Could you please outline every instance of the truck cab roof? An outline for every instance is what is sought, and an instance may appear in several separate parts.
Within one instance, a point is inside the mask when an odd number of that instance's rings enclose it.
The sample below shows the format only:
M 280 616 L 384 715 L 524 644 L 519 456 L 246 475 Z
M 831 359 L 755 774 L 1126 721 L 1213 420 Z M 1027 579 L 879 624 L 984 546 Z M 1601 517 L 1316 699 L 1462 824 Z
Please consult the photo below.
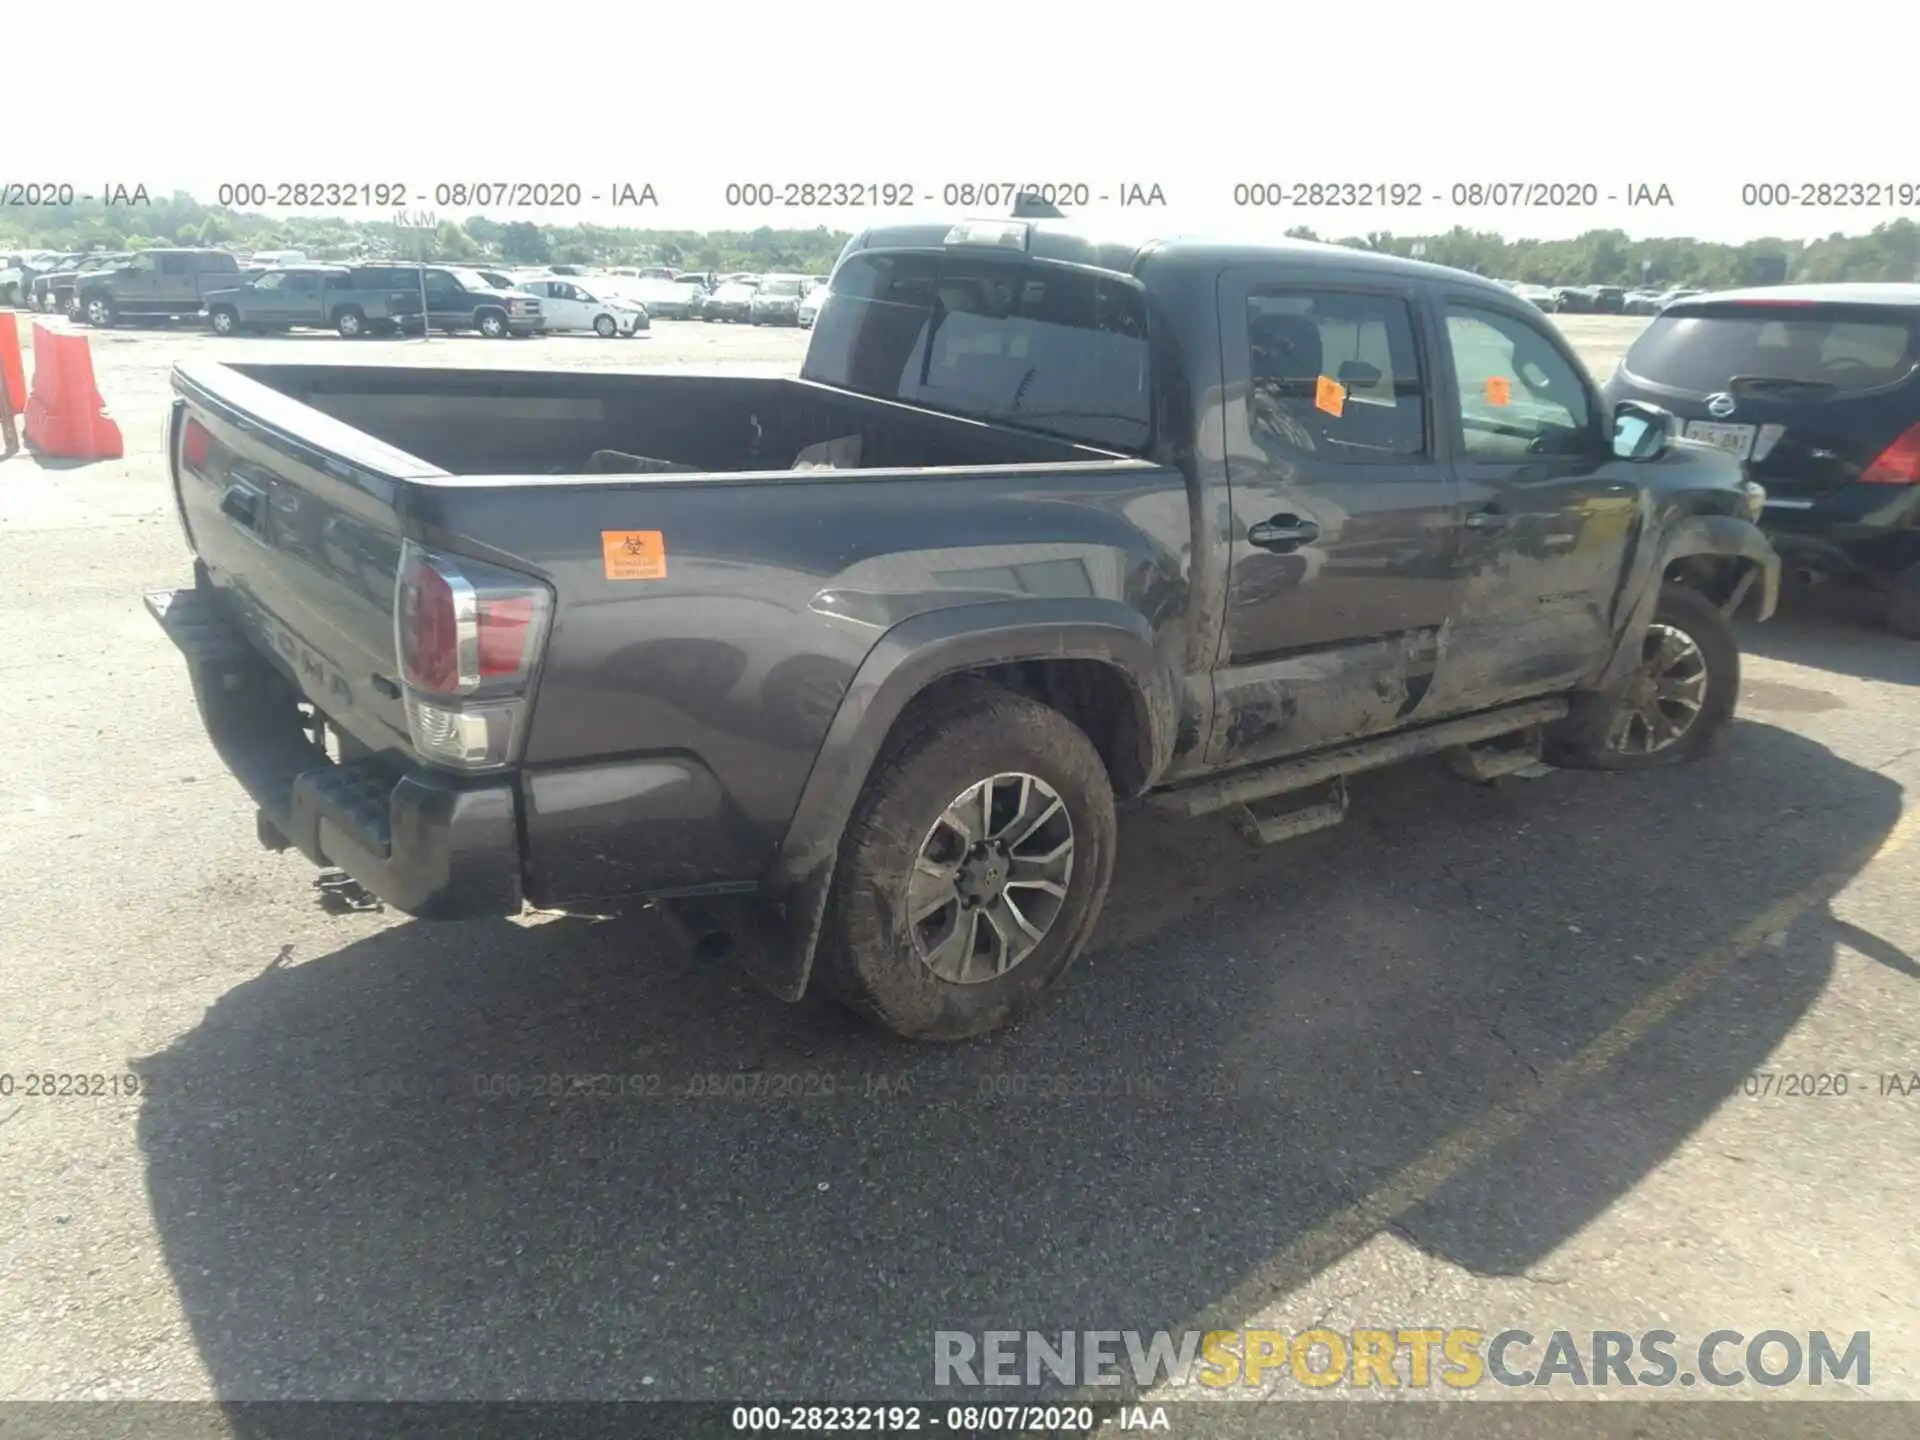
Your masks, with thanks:
M 1142 240 L 1124 240 L 1083 228 L 1074 222 L 991 218 L 878 226 L 855 235 L 841 255 L 877 249 L 942 251 L 959 248 L 971 250 L 1002 248 L 1030 259 L 1088 267 L 1133 276 L 1150 258 L 1156 269 L 1221 269 L 1281 262 L 1304 269 L 1377 269 L 1382 273 L 1444 280 L 1506 297 L 1512 293 L 1495 282 L 1451 267 L 1336 244 L 1287 238 L 1243 240 L 1226 236 L 1177 232 Z

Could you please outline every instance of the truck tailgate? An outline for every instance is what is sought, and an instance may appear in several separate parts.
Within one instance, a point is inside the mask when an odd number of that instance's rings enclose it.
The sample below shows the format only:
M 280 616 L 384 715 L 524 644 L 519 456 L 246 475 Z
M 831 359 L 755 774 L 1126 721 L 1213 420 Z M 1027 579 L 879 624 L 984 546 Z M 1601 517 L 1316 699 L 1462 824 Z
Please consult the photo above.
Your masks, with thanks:
M 182 517 L 196 552 L 223 596 L 228 617 L 337 725 L 375 752 L 407 748 L 407 728 L 398 677 L 393 607 L 401 538 L 399 505 L 406 479 L 445 473 L 230 370 L 202 373 L 183 365 L 174 372 L 176 399 L 171 438 L 174 480 Z

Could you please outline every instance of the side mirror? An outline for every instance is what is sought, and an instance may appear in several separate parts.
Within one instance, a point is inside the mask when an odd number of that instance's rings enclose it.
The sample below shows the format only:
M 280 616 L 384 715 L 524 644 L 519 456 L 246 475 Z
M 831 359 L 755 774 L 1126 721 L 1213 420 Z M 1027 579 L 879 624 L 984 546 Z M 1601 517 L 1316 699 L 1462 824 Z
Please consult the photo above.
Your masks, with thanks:
M 1673 431 L 1673 417 L 1662 408 L 1642 402 L 1629 400 L 1620 402 L 1614 410 L 1612 449 L 1617 458 L 1636 462 L 1655 459 L 1665 453 L 1671 442 Z

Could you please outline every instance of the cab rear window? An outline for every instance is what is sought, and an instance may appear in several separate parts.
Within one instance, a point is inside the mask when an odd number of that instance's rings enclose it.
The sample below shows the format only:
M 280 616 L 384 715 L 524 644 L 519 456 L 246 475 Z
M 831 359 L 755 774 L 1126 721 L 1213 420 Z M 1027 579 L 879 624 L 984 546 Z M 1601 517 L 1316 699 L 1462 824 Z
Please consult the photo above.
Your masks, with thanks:
M 973 418 L 1036 430 L 1083 444 L 1134 452 L 1147 448 L 1153 426 L 1146 307 L 1143 292 L 1126 278 L 1062 266 L 968 254 L 875 251 L 850 254 L 838 265 L 829 288 L 833 300 L 820 311 L 802 378 Z
M 1703 394 L 1724 390 L 1738 379 L 1775 380 L 1815 385 L 1831 392 L 1860 393 L 1881 389 L 1906 379 L 1919 365 L 1912 321 L 1882 313 L 1746 304 L 1693 307 L 1656 317 L 1628 351 L 1623 364 L 1630 375 L 1663 387 Z

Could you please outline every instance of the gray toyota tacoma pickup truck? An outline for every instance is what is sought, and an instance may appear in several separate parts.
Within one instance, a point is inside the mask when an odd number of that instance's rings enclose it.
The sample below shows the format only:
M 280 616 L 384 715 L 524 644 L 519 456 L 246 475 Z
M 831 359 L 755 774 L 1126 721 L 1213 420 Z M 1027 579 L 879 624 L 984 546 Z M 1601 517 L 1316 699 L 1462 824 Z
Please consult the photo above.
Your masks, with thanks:
M 736 960 L 789 1001 L 817 982 L 900 1035 L 949 1040 L 986 1032 L 1030 1010 L 1088 942 L 1110 881 L 1119 805 L 1230 815 L 1256 844 L 1339 821 L 1349 774 L 1426 754 L 1479 781 L 1537 762 L 1627 770 L 1700 756 L 1734 713 L 1740 663 L 1730 619 L 1773 613 L 1780 565 L 1754 522 L 1764 498 L 1732 457 L 1674 438 L 1663 412 L 1633 401 L 1612 412 L 1551 321 L 1498 285 L 1449 269 L 1313 244 L 1110 243 L 1050 220 L 876 228 L 847 244 L 797 378 L 277 364 L 182 364 L 175 372 L 170 467 L 196 583 L 149 595 L 149 607 L 185 655 L 211 740 L 256 803 L 261 841 L 345 874 L 398 910 L 430 919 L 657 904 L 690 942 Z

